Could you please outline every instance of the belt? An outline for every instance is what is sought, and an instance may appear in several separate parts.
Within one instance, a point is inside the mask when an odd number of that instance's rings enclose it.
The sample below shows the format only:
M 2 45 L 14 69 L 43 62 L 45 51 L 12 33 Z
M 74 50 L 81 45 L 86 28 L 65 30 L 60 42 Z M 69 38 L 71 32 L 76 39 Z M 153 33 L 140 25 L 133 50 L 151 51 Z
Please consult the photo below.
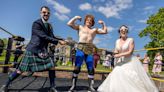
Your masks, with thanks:
M 90 43 L 79 43 L 77 47 L 80 51 L 81 50 L 86 54 L 93 54 L 93 50 L 97 48 L 96 47 L 94 44 Z

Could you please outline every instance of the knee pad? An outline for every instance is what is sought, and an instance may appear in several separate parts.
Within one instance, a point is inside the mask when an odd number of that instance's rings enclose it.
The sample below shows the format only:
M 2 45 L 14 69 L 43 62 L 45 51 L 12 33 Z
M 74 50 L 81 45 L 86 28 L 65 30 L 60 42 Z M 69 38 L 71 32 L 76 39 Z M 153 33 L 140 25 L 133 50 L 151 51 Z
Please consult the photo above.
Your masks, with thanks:
M 88 70 L 88 74 L 90 75 L 94 75 L 94 69 L 90 69 L 92 70 Z
M 79 73 L 81 69 L 80 67 L 76 67 L 74 71 L 73 72 L 73 73 L 78 74 L 79 74 Z

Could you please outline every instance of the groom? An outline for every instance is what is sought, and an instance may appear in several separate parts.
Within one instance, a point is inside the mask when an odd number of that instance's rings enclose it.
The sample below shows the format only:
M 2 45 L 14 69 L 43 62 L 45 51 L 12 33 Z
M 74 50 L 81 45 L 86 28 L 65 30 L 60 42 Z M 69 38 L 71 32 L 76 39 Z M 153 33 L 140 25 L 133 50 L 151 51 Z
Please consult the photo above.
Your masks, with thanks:
M 63 40 L 54 36 L 52 27 L 50 23 L 48 22 L 50 15 L 50 11 L 49 7 L 45 6 L 42 6 L 40 10 L 40 12 L 41 18 L 33 22 L 32 29 L 32 34 L 31 39 L 28 45 L 27 45 L 25 54 L 21 61 L 21 62 L 17 70 L 10 74 L 8 79 L 6 83 L 6 84 L 1 87 L 0 92 L 8 92 L 8 88 L 12 81 L 14 81 L 21 73 L 26 72 L 35 72 L 47 70 L 49 71 L 50 87 L 50 88 L 49 92 L 57 92 L 55 82 L 55 71 L 50 69 L 55 66 L 55 64 L 54 59 L 53 61 L 51 57 L 49 57 L 48 52 L 48 45 L 49 43 L 56 44 L 61 43 L 59 44 L 63 44 L 67 43 Z

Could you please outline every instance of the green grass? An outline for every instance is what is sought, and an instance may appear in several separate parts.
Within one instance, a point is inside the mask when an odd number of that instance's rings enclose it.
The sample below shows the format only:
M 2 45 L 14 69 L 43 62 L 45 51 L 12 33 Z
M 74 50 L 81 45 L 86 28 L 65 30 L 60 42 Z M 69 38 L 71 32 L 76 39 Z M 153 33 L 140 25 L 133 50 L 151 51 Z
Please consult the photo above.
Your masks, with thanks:
M 73 70 L 74 66 L 71 65 L 71 62 L 68 62 L 68 64 L 64 66 L 62 66 L 60 61 L 58 61 L 57 66 L 57 68 L 64 69 Z M 108 72 L 113 71 L 111 69 L 107 68 L 105 68 L 102 64 L 98 64 L 96 70 L 97 71 Z M 85 62 L 82 66 L 82 69 L 80 70 L 85 70 L 86 72 L 87 68 Z M 152 74 L 152 66 L 150 66 L 149 71 L 150 74 Z M 163 71 L 159 74 L 164 75 L 164 71 Z
M 67 61 L 69 62 L 64 66 L 62 65 L 61 61 L 58 61 L 57 63 L 57 67 L 63 69 L 68 69 L 73 70 L 74 66 L 73 67 L 71 61 Z M 100 64 L 98 64 L 96 70 L 97 71 L 105 71 L 107 72 L 112 71 L 108 68 L 106 68 Z M 0 62 L 4 62 L 5 60 L 5 54 L 6 56 L 5 52 L 5 50 L 2 55 L 0 57 Z M 11 54 L 10 61 L 9 63 L 13 62 L 14 58 L 14 56 L 15 55 Z M 87 70 L 87 69 L 85 62 L 82 66 L 82 70 Z M 152 70 L 152 66 L 150 66 L 149 70 L 152 75 L 152 71 L 151 73 Z M 161 74 L 164 75 L 164 71 L 162 71 Z M 20 58 L 19 57 L 19 59 L 20 59 Z M 163 70 L 164 70 L 164 69 L 163 68 Z
M 68 69 L 73 69 L 74 67 L 73 65 L 72 67 L 72 62 L 70 61 L 68 61 L 66 65 L 62 65 L 62 62 L 60 61 L 58 61 L 56 65 L 58 65 L 56 66 L 63 69 L 67 68 Z M 96 70 L 101 71 L 112 71 L 108 68 L 106 68 L 100 64 L 98 64 Z M 81 68 L 83 70 L 87 70 L 86 64 L 84 62 Z

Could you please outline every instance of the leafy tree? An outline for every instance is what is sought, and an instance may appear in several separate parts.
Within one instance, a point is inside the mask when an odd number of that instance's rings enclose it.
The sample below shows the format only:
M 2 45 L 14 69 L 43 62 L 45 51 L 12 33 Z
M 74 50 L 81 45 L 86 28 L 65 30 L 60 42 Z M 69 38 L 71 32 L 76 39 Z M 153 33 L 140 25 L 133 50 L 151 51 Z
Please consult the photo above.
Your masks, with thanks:
M 151 42 L 147 43 L 149 44 L 146 44 L 145 48 L 153 48 L 160 47 L 164 47 L 164 8 L 160 8 L 158 12 L 155 14 L 151 15 L 147 21 L 147 27 L 140 32 L 139 35 L 141 37 L 147 36 L 148 37 L 151 39 Z M 161 50 L 157 50 L 151 51 L 151 50 L 146 53 L 151 57 L 152 60 L 154 57 L 156 52 L 161 52 L 162 56 L 164 54 L 164 50 L 163 49 Z

